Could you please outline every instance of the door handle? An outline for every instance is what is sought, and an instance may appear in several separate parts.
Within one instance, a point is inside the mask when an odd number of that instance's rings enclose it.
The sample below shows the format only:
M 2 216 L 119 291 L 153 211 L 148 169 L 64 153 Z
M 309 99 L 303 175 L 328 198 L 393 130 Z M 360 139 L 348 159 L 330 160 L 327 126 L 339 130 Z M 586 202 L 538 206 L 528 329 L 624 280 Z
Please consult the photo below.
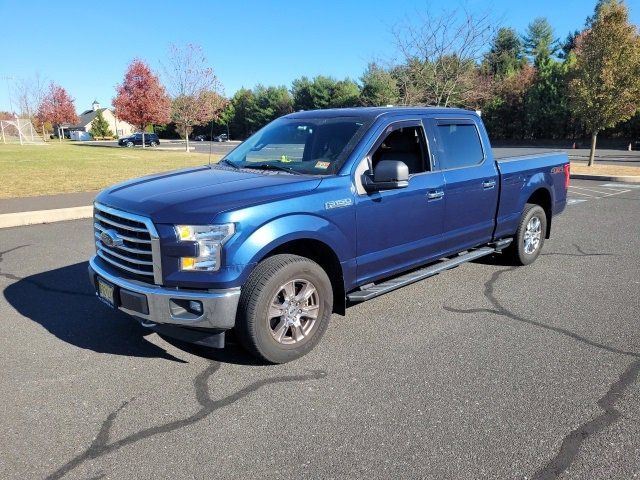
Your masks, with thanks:
M 496 181 L 492 180 L 486 180 L 484 181 L 483 181 L 482 185 L 484 189 L 490 189 L 495 187 L 496 183 Z
M 428 192 L 427 196 L 428 200 L 435 200 L 444 197 L 444 191 L 440 190 L 438 190 L 434 191 Z

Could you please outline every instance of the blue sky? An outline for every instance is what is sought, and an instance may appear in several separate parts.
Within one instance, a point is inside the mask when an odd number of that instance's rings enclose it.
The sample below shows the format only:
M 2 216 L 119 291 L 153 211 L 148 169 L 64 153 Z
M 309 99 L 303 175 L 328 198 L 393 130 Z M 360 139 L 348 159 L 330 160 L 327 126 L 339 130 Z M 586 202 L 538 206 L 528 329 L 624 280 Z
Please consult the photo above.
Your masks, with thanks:
M 303 75 L 327 74 L 339 78 L 358 78 L 371 59 L 393 57 L 393 41 L 390 30 L 393 25 L 420 10 L 440 11 L 456 5 L 454 0 L 401 0 L 321 1 L 257 0 L 154 2 L 59 2 L 32 0 L 0 0 L 0 16 L 2 20 L 0 58 L 0 110 L 10 109 L 5 77 L 20 78 L 31 77 L 36 73 L 65 87 L 76 100 L 76 110 L 83 111 L 95 97 L 104 105 L 109 104 L 130 60 L 136 56 L 144 59 L 158 72 L 169 43 L 195 43 L 201 45 L 229 96 L 242 86 L 290 84 L 291 80 Z M 495 0 L 491 1 L 471 0 L 457 5 L 465 5 L 470 11 L 485 11 L 488 5 L 501 25 L 510 26 L 522 32 L 530 21 L 537 16 L 547 16 L 559 37 L 563 40 L 568 32 L 582 27 L 586 16 L 592 13 L 595 0 Z M 640 23 L 640 0 L 627 0 L 633 23 Z

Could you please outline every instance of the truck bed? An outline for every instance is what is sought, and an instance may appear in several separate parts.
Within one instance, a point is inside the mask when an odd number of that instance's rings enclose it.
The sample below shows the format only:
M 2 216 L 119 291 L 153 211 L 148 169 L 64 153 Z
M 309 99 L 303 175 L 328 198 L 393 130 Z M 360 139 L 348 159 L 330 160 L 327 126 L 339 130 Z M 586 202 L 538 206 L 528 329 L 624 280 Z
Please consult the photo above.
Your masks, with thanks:
M 562 153 L 563 151 L 559 149 L 555 149 L 534 147 L 494 147 L 492 150 L 494 159 L 499 160 L 514 158 L 528 157 L 528 156 L 554 153 Z

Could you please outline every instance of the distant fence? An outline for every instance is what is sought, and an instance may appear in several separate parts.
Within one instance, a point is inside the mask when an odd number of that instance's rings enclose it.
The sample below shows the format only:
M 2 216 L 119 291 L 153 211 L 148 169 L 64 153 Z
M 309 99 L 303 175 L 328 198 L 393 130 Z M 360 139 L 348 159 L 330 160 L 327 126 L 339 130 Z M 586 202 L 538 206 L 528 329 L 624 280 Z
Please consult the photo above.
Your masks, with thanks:
M 3 144 L 40 144 L 44 143 L 43 137 L 37 131 L 29 119 L 20 119 L 16 118 L 15 120 L 0 120 L 0 136 Z

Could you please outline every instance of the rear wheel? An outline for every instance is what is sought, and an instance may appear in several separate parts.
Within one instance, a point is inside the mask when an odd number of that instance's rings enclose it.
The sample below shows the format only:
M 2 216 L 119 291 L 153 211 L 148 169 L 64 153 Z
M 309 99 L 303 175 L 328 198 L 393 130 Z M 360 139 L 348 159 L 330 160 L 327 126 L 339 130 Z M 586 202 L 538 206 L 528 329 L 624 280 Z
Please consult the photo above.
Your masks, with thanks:
M 298 358 L 309 352 L 320 340 L 328 325 L 333 305 L 333 295 L 331 283 L 325 271 L 316 263 L 307 258 L 294 255 L 284 254 L 267 258 L 257 266 L 242 290 L 236 321 L 236 332 L 239 339 L 246 349 L 260 359 L 273 363 L 284 363 Z
M 547 221 L 546 214 L 543 208 L 536 204 L 526 204 L 513 242 L 505 252 L 516 265 L 528 265 L 534 262 L 539 255 L 544 243 L 547 227 Z
M 151 147 L 156 147 L 158 145 L 156 141 L 151 141 L 150 144 Z

